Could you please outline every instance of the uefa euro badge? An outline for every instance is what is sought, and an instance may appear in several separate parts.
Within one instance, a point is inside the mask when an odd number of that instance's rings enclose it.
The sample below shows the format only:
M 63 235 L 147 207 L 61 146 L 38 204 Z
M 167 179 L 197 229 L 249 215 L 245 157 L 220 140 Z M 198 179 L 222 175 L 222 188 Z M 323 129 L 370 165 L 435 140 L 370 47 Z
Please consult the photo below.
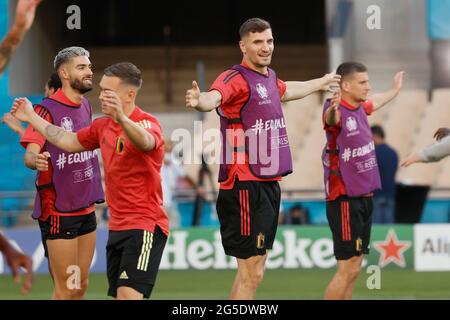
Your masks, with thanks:
M 349 132 L 351 132 L 357 129 L 358 127 L 358 126 L 357 122 L 355 118 L 350 116 L 350 117 L 347 118 L 346 125 Z
M 259 233 L 257 237 L 257 249 L 262 249 L 264 248 L 264 244 L 265 238 L 264 234 L 260 233 Z
M 357 252 L 361 252 L 362 250 L 362 240 L 359 236 L 356 241 L 356 250 Z

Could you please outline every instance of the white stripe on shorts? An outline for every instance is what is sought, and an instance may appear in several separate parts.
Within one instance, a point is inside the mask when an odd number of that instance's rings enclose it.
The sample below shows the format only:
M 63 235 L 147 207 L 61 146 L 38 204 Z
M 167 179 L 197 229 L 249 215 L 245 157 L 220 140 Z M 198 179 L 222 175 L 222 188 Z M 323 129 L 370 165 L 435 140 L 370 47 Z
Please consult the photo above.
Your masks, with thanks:
M 147 271 L 150 254 L 153 242 L 153 233 L 152 233 L 148 231 L 144 230 L 143 235 L 143 243 L 141 249 L 141 253 L 138 260 L 137 269 L 143 271 Z

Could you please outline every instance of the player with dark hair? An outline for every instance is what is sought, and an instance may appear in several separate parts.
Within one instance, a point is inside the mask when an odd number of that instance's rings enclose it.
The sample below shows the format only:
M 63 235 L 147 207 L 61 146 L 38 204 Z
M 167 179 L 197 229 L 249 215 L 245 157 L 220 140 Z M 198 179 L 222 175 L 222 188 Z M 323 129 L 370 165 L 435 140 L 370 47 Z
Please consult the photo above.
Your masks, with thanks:
M 282 177 L 292 172 L 292 162 L 287 132 L 281 103 L 299 99 L 319 90 L 326 90 L 339 81 L 339 76 L 332 73 L 320 78 L 303 82 L 293 81 L 285 82 L 279 79 L 274 70 L 269 68 L 274 50 L 274 40 L 269 22 L 259 18 L 252 18 L 243 23 L 239 29 L 240 39 L 239 44 L 243 57 L 242 62 L 222 73 L 215 81 L 208 92 L 200 92 L 196 82 L 192 82 L 192 88 L 186 92 L 186 106 L 205 113 L 216 109 L 220 117 L 222 137 L 222 152 L 219 177 L 220 190 L 217 202 L 217 211 L 221 227 L 222 243 L 226 254 L 237 258 L 238 270 L 231 292 L 231 299 L 253 299 L 257 288 L 263 277 L 268 250 L 272 248 L 277 228 L 281 194 L 279 183 Z
M 325 103 L 323 111 L 323 118 L 327 141 L 323 154 L 324 176 L 326 199 L 327 218 L 333 235 L 334 251 L 337 262 L 338 270 L 325 291 L 325 299 L 351 299 L 354 285 L 361 268 L 363 256 L 369 253 L 369 248 L 372 219 L 372 192 L 381 187 L 374 144 L 367 116 L 385 105 L 397 95 L 402 86 L 403 72 L 399 72 L 395 75 L 392 89 L 382 93 L 368 96 L 370 89 L 369 78 L 367 69 L 363 64 L 355 62 L 345 62 L 338 67 L 336 73 L 341 76 L 340 89 L 335 92 L 332 99 L 328 99 Z
M 101 176 L 97 153 L 73 154 L 62 150 L 30 125 L 21 139 L 22 146 L 26 148 L 25 165 L 32 170 L 37 170 L 35 204 L 32 216 L 38 221 L 41 232 L 43 244 L 54 284 L 53 299 L 82 299 L 87 289 L 89 270 L 95 250 L 96 236 L 96 226 L 95 203 L 105 202 L 101 182 Z M 92 71 L 88 51 L 80 47 L 68 47 L 58 52 L 54 60 L 54 67 L 63 85 L 54 94 L 42 100 L 34 109 L 39 116 L 49 122 L 62 125 L 67 132 L 75 132 L 89 125 L 92 121 L 92 113 L 90 102 L 83 96 L 92 89 Z M 80 281 L 79 286 L 69 287 L 66 282 L 72 273 L 67 271 L 74 266 L 78 267 Z
M 27 99 L 16 99 L 11 111 L 14 116 L 23 121 L 29 122 L 33 127 L 47 138 L 49 142 L 68 152 L 78 152 L 100 148 L 103 157 L 108 206 L 111 217 L 109 223 L 109 235 L 107 247 L 107 272 L 109 284 L 108 295 L 121 299 L 136 299 L 149 298 L 156 280 L 157 273 L 169 231 L 168 218 L 162 206 L 161 169 L 164 153 L 164 141 L 159 123 L 155 118 L 135 105 L 135 100 L 142 83 L 140 70 L 132 64 L 124 62 L 113 65 L 105 69 L 100 85 L 101 90 L 100 97 L 102 112 L 108 116 L 97 119 L 89 126 L 74 133 L 49 123 L 37 115 Z

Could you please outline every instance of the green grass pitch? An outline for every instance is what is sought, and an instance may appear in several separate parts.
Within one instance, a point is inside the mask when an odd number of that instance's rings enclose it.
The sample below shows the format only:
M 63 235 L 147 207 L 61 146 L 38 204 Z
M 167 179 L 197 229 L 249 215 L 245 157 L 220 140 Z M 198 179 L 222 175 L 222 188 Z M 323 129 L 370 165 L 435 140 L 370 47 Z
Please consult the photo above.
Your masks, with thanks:
M 416 272 L 412 270 L 381 270 L 381 289 L 369 290 L 365 284 L 370 275 L 363 270 L 355 286 L 354 299 L 450 299 L 450 272 Z M 163 270 L 159 272 L 156 286 L 153 292 L 152 299 L 176 300 L 189 299 L 227 299 L 235 274 L 235 270 L 214 270 L 198 271 L 194 270 L 180 271 L 169 271 Z M 256 295 L 256 299 L 322 299 L 323 293 L 335 270 L 287 270 L 279 269 L 277 270 L 267 270 L 263 281 Z M 20 295 L 19 288 L 8 275 L 1 275 L 0 280 L 0 299 L 50 299 L 52 288 L 50 275 L 37 275 L 32 292 L 26 297 Z M 107 284 L 106 274 L 91 274 L 89 286 L 86 299 L 111 299 L 106 296 Z

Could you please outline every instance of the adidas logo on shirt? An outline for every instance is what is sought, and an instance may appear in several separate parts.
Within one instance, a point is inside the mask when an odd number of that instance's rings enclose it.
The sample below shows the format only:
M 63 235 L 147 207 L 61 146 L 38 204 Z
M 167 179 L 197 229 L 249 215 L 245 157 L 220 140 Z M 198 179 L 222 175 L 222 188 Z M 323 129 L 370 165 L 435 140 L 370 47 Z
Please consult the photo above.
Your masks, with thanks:
M 128 277 L 126 271 L 123 271 L 120 275 L 119 279 L 128 279 Z
M 145 129 L 150 129 L 151 127 L 151 122 L 147 120 L 143 120 L 136 122 L 137 124 Z

